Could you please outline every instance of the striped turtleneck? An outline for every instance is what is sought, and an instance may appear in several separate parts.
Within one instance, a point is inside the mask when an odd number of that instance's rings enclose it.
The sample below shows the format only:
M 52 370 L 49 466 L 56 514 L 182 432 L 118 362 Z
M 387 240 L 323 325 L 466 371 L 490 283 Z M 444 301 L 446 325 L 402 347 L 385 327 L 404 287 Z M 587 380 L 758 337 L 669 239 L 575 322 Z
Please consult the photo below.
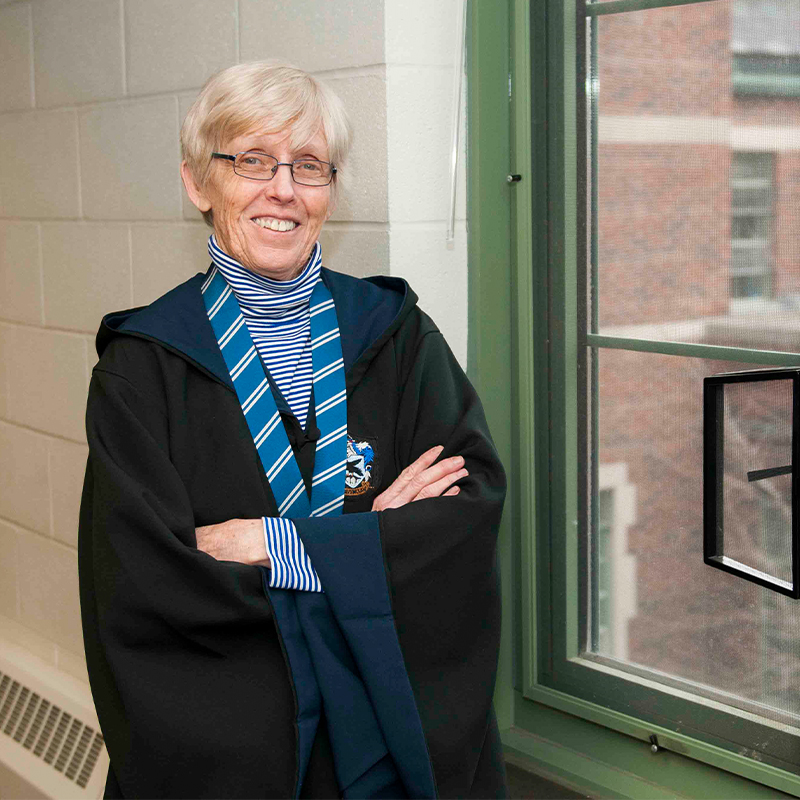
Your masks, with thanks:
M 253 272 L 221 250 L 212 233 L 208 243 L 208 251 L 212 260 L 233 290 L 256 348 L 283 396 L 303 428 L 305 428 L 312 387 L 312 358 L 310 328 L 309 303 L 314 287 L 320 279 L 321 261 L 321 245 L 316 243 L 306 264 L 298 277 L 288 281 L 277 281 Z

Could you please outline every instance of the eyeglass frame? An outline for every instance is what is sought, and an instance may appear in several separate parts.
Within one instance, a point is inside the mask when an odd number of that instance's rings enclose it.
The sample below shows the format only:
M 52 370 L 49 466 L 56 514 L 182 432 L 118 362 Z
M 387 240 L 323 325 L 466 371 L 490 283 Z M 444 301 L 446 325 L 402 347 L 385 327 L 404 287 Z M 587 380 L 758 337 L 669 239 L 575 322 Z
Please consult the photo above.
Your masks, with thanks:
M 231 161 L 234 166 L 234 171 L 237 176 L 252 180 L 259 181 L 271 181 L 276 176 L 279 166 L 289 166 L 292 181 L 298 185 L 318 188 L 322 188 L 331 184 L 338 171 L 335 165 L 331 162 L 308 158 L 298 159 L 291 162 L 280 162 L 273 156 L 258 150 L 248 150 L 246 151 L 241 151 L 233 155 L 216 152 L 211 153 L 212 158 L 216 158 Z M 277 163 L 273 168 L 271 177 L 255 177 L 251 175 L 247 175 L 237 172 L 235 168 L 238 156 L 253 152 L 275 159 Z M 331 173 L 329 181 L 324 184 L 314 184 L 302 183 L 296 179 L 294 172 L 294 164 L 305 161 L 315 161 L 321 164 L 325 164 L 331 167 Z

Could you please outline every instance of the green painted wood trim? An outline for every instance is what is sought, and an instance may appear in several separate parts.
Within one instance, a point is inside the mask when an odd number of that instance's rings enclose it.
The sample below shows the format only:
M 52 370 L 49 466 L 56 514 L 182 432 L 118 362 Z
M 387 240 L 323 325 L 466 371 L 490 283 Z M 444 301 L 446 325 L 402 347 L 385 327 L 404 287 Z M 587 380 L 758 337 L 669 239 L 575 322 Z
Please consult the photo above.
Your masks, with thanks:
M 545 772 L 573 787 L 593 796 L 630 798 L 637 800 L 648 798 L 706 798 L 713 800 L 789 797 L 797 795 L 759 782 L 752 781 L 668 749 L 653 753 L 649 741 L 642 741 L 544 705 L 528 703 L 528 714 L 521 714 L 518 725 L 501 732 L 504 747 L 521 767 L 527 759 L 531 770 Z M 536 720 L 536 731 L 531 733 L 532 718 Z
M 606 0 L 606 2 L 596 2 L 586 5 L 586 16 L 598 16 L 619 13 L 663 8 L 707 2 L 713 2 L 717 0 Z
M 579 355 L 578 330 L 578 229 L 577 206 L 578 172 L 576 3 L 551 2 L 531 4 L 538 9 L 532 21 L 532 42 L 546 41 L 545 107 L 535 101 L 534 114 L 542 114 L 539 121 L 546 131 L 546 181 L 542 188 L 546 193 L 547 268 L 548 276 L 546 306 L 539 297 L 536 312 L 548 314 L 550 329 L 545 335 L 549 345 L 548 382 L 546 399 L 552 419 L 543 422 L 549 432 L 547 444 L 547 468 L 538 472 L 539 497 L 546 499 L 548 527 L 536 533 L 540 537 L 542 566 L 553 576 L 546 601 L 549 609 L 549 639 L 546 644 L 540 635 L 540 646 L 552 655 L 553 663 L 579 654 L 578 483 L 578 375 L 576 367 Z M 542 657 L 535 668 L 546 673 L 551 666 Z M 551 581 L 539 570 L 537 579 Z M 529 680 L 534 678 L 529 664 Z
M 787 352 L 758 350 L 712 345 L 626 338 L 596 334 L 587 334 L 586 339 L 588 345 L 599 348 L 606 348 L 680 356 L 776 366 L 800 366 L 800 354 Z
M 577 27 L 577 3 L 552 4 L 560 13 L 552 15 L 553 30 L 563 37 L 560 48 L 553 48 L 553 35 L 549 41 L 549 50 L 555 50 L 555 69 L 561 71 L 563 81 L 559 103 L 561 114 L 561 146 L 552 148 L 554 158 L 550 162 L 559 167 L 563 178 L 562 190 L 563 240 L 560 256 L 563 269 L 562 305 L 558 308 L 565 325 L 563 361 L 564 399 L 563 409 L 567 420 L 577 420 L 579 404 L 578 372 L 575 367 L 579 360 L 578 320 L 579 316 L 578 285 L 580 271 L 578 243 L 578 149 L 577 46 L 575 34 Z M 562 522 L 566 544 L 565 605 L 566 658 L 578 657 L 580 650 L 578 618 L 580 614 L 578 500 L 578 426 L 568 423 L 564 428 L 561 454 L 565 460 L 564 483 L 565 494 L 563 498 L 565 517 Z M 548 83 L 552 82 L 552 70 L 548 75 Z
M 467 26 L 467 180 L 468 252 L 468 373 L 481 398 L 497 449 L 509 475 L 512 462 L 511 388 L 512 384 L 511 344 L 511 198 L 516 186 L 507 182 L 510 165 L 510 129 L 508 80 L 509 60 L 509 3 L 492 0 L 469 0 Z M 509 487 L 498 547 L 502 586 L 503 612 L 501 650 L 495 696 L 495 707 L 501 727 L 510 724 L 513 712 L 512 661 L 513 549 L 511 539 L 511 517 L 514 504 L 513 485 Z
M 599 752 L 592 749 L 599 735 L 596 729 L 598 725 L 626 741 L 635 740 L 638 747 L 648 753 L 650 735 L 655 734 L 666 751 L 682 757 L 674 768 L 691 760 L 703 764 L 717 780 L 722 780 L 719 770 L 737 776 L 756 786 L 770 787 L 768 796 L 774 796 L 774 789 L 792 796 L 800 796 L 800 777 L 742 754 L 738 754 L 693 738 L 549 688 L 538 686 L 528 689 L 525 699 L 520 694 L 516 694 L 515 725 L 537 735 L 549 738 L 553 735 L 553 719 L 540 710 L 543 705 L 563 713 L 566 727 L 564 735 L 570 747 L 599 758 Z M 655 776 L 650 772 L 655 762 L 641 761 L 643 779 L 653 780 Z M 712 796 L 699 791 L 694 797 Z M 579 725 L 582 720 L 587 727 Z M 610 741 L 618 741 L 612 736 Z M 733 793 L 730 797 L 740 797 Z
M 536 416 L 535 340 L 534 295 L 547 289 L 541 278 L 546 275 L 547 246 L 543 223 L 537 231 L 531 224 L 532 219 L 543 220 L 546 214 L 545 197 L 539 188 L 545 184 L 545 176 L 539 173 L 533 163 L 531 143 L 534 137 L 532 111 L 533 76 L 530 34 L 530 12 L 528 0 L 512 0 L 511 77 L 512 164 L 514 172 L 522 176 L 522 181 L 514 186 L 512 201 L 513 262 L 511 269 L 513 304 L 512 310 L 513 418 L 514 429 L 511 479 L 515 501 L 513 512 L 513 548 L 522 557 L 514 559 L 515 615 L 514 645 L 517 655 L 514 686 L 524 685 L 523 664 L 536 664 L 536 624 L 538 604 L 536 593 L 537 556 L 532 535 L 537 523 L 536 483 L 535 478 L 537 467 L 531 455 L 537 453 Z M 539 61 L 544 53 L 537 50 L 536 56 Z

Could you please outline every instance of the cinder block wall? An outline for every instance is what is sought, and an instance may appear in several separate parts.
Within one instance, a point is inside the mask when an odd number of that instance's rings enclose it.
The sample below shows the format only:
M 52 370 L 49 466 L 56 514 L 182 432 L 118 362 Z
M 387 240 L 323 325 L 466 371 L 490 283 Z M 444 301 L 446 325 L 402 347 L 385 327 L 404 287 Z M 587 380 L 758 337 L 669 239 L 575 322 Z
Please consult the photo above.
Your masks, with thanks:
M 453 54 L 457 0 L 348 0 L 347 4 L 322 0 L 79 0 L 0 0 L 0 261 L 0 646 L 11 641 L 58 669 L 86 681 L 80 628 L 77 586 L 77 515 L 86 451 L 83 423 L 86 391 L 95 356 L 93 336 L 103 312 L 146 303 L 206 265 L 205 241 L 209 232 L 183 194 L 178 174 L 180 122 L 198 89 L 211 72 L 242 59 L 284 58 L 324 78 L 341 94 L 355 121 L 356 143 L 350 166 L 350 189 L 323 233 L 325 263 L 357 275 L 393 272 L 409 277 L 463 362 L 466 352 L 466 274 L 463 199 L 456 247 L 445 246 Z

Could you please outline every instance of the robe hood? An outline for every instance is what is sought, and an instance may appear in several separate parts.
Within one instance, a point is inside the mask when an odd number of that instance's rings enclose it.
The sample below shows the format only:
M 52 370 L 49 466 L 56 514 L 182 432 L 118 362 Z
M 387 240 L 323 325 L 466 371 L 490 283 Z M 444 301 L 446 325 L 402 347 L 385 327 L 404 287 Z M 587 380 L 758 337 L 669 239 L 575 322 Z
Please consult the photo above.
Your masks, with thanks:
M 233 390 L 231 379 L 207 316 L 200 288 L 209 272 L 197 274 L 147 306 L 109 313 L 103 317 L 96 339 L 96 351 L 100 357 L 110 342 L 119 335 L 139 336 L 155 341 L 192 362 L 211 377 Z M 396 277 L 380 276 L 361 279 L 322 268 L 321 275 L 335 302 L 341 338 L 342 352 L 348 386 L 356 385 L 377 352 L 399 327 L 417 304 L 417 296 L 405 280 Z

